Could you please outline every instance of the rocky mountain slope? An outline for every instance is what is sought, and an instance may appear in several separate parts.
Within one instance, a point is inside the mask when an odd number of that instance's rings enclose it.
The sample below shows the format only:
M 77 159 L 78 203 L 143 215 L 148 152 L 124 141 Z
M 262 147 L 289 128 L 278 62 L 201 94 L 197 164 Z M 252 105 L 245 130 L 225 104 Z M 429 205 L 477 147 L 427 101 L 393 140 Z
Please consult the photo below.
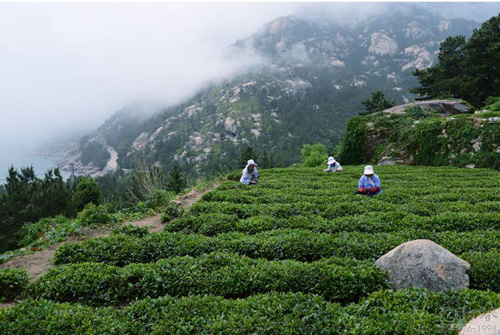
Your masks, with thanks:
M 299 161 L 301 146 L 305 143 L 322 142 L 331 150 L 339 142 L 348 119 L 362 109 L 360 101 L 369 97 L 372 91 L 382 91 L 387 97 L 401 103 L 413 100 L 409 90 L 418 84 L 411 73 L 413 69 L 429 67 L 435 63 L 439 45 L 446 37 L 459 34 L 470 35 L 477 23 L 460 19 L 445 19 L 421 9 L 414 9 L 380 15 L 354 26 L 347 26 L 326 20 L 316 21 L 292 16 L 279 18 L 265 25 L 254 35 L 236 42 L 229 50 L 229 57 L 236 57 L 250 51 L 262 59 L 261 66 L 226 80 L 214 83 L 182 104 L 167 108 L 149 117 L 137 116 L 132 107 L 118 112 L 101 126 L 94 135 L 84 139 L 72 160 L 81 160 L 82 156 L 94 156 L 88 152 L 90 148 L 100 154 L 102 167 L 102 154 L 111 149 L 118 153 L 118 167 L 128 168 L 140 159 L 170 169 L 176 161 L 191 175 L 205 174 L 222 169 L 226 166 L 234 167 L 235 160 L 244 146 L 248 145 L 273 156 L 283 166 Z M 100 143 L 102 149 L 96 148 L 87 143 Z M 81 168 L 85 172 L 86 165 L 82 163 Z

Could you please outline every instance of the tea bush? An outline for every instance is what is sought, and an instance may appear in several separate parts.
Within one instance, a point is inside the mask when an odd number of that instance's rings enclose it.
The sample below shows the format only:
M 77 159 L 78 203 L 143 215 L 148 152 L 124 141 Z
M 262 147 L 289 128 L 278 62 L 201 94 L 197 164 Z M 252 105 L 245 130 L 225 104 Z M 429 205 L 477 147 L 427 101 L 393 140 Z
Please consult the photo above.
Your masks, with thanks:
M 30 284 L 28 275 L 26 271 L 22 269 L 0 269 L 0 302 L 4 302 L 11 301 L 16 298 L 23 294 Z
M 115 304 L 143 297 L 160 297 L 167 294 L 173 296 L 182 296 L 198 294 L 207 294 L 218 295 L 228 298 L 244 298 L 253 294 L 271 292 L 293 292 L 316 293 L 328 300 L 345 303 L 359 300 L 367 294 L 386 287 L 384 275 L 371 264 L 347 260 L 329 259 L 312 263 L 304 263 L 290 260 L 278 261 L 269 261 L 261 259 L 253 259 L 235 254 L 219 253 L 212 253 L 195 258 L 186 256 L 161 260 L 154 264 L 130 264 L 123 268 L 97 263 L 85 263 L 62 266 L 53 269 L 36 284 L 34 290 L 35 296 L 58 301 L 69 301 L 93 304 Z
M 500 274 L 500 173 L 492 170 L 443 167 L 379 166 L 374 169 L 381 179 L 383 193 L 373 197 L 353 196 L 364 167 L 344 166 L 344 173 L 322 173 L 320 168 L 271 169 L 262 171 L 258 185 L 248 186 L 238 183 L 240 171 L 233 174 L 215 190 L 206 194 L 187 212 L 166 216 L 165 232 L 148 234 L 142 229 L 118 228 L 110 236 L 61 246 L 56 252 L 55 260 L 58 265 L 27 290 L 37 301 L 29 299 L 12 308 L 0 310 L 0 333 L 23 334 L 22 326 L 31 330 L 28 320 L 45 334 L 90 333 L 152 334 L 178 333 L 211 334 L 456 334 L 467 321 L 483 312 L 500 307 L 498 278 Z M 470 289 L 436 293 L 417 289 L 397 291 L 385 290 L 385 277 L 373 266 L 376 259 L 400 244 L 415 239 L 431 239 L 470 263 Z M 120 305 L 133 303 L 117 311 L 101 308 L 87 308 L 80 305 Z M 103 328 L 102 320 L 109 320 L 109 328 Z M 73 302 L 62 304 L 45 300 Z M 49 313 L 61 315 L 61 321 Z
M 133 263 L 148 263 L 175 256 L 197 256 L 216 251 L 225 251 L 238 253 L 252 258 L 279 259 L 292 259 L 302 261 L 313 261 L 328 257 L 352 257 L 360 259 L 375 259 L 402 243 L 416 239 L 431 239 L 456 254 L 474 251 L 500 250 L 500 231 L 492 230 L 465 232 L 455 232 L 451 231 L 439 232 L 409 229 L 397 232 L 381 233 L 342 232 L 337 234 L 318 233 L 297 229 L 278 229 L 250 235 L 239 233 L 226 233 L 211 237 L 198 234 L 170 233 L 150 234 L 140 238 L 123 235 L 117 235 L 89 240 L 82 243 L 68 243 L 62 246 L 56 251 L 55 260 L 57 264 L 88 262 L 102 262 L 120 266 Z
M 73 334 L 254 334 L 338 334 L 342 335 L 369 334 L 455 335 L 466 322 L 479 314 L 492 310 L 500 305 L 500 296 L 496 293 L 471 290 L 463 290 L 443 292 L 432 292 L 420 289 L 408 289 L 399 291 L 383 290 L 372 293 L 362 301 L 344 306 L 329 302 L 314 294 L 292 293 L 277 293 L 257 294 L 244 299 L 225 299 L 221 297 L 201 295 L 178 298 L 169 296 L 139 300 L 120 310 L 103 307 L 86 307 L 79 304 L 59 303 L 42 299 L 37 300 L 29 299 L 9 308 L 0 309 L 0 334 L 56 334 L 60 335 Z

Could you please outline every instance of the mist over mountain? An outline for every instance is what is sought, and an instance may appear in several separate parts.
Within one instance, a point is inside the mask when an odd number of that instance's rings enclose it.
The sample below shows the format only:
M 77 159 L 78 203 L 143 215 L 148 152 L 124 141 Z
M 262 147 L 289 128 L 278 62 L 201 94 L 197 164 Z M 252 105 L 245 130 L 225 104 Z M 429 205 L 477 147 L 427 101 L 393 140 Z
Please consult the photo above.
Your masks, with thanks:
M 118 168 L 129 168 L 139 161 L 146 161 L 169 169 L 177 162 L 192 176 L 207 174 L 229 167 L 233 168 L 242 149 L 249 145 L 262 154 L 271 155 L 281 166 L 298 162 L 302 144 L 322 142 L 332 151 L 341 138 L 348 119 L 362 109 L 360 101 L 369 97 L 371 92 L 380 91 L 398 103 L 407 102 L 415 98 L 408 91 L 418 83 L 411 73 L 416 68 L 421 69 L 434 65 L 440 44 L 447 36 L 462 35 L 469 36 L 479 23 L 463 19 L 448 19 L 420 7 L 398 5 L 387 11 L 388 5 L 372 8 L 370 5 L 352 13 L 354 18 L 336 19 L 337 15 L 324 11 L 318 17 L 314 8 L 302 14 L 276 18 L 263 26 L 251 36 L 237 40 L 227 51 L 228 62 L 244 58 L 254 62 L 253 66 L 226 79 L 218 79 L 182 103 L 155 111 L 148 118 L 131 107 L 124 108 L 109 119 L 93 134 L 82 139 L 79 151 L 72 153 L 66 162 L 76 161 L 82 172 L 100 174 L 114 154 Z
M 462 18 L 479 22 L 485 21 L 496 14 L 500 12 L 500 2 L 423 2 L 415 4 L 435 14 L 441 15 L 446 18 Z

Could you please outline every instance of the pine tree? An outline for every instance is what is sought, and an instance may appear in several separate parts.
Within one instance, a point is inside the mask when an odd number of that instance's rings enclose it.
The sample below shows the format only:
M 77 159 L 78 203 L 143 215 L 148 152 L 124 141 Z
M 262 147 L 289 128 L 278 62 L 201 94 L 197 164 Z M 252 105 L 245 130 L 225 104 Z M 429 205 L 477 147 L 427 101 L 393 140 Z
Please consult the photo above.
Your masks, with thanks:
M 181 169 L 178 164 L 175 164 L 171 172 L 169 173 L 167 181 L 167 190 L 173 191 L 173 192 L 177 194 L 182 192 L 187 185 L 187 182 L 185 178 L 182 173 Z
M 386 100 L 383 93 L 379 91 L 375 92 L 371 92 L 371 98 L 364 100 L 361 102 L 365 107 L 366 111 L 358 113 L 361 115 L 364 115 L 373 113 L 385 110 L 394 106 L 395 106 L 395 101 L 393 100 Z
M 95 205 L 99 205 L 101 201 L 101 197 L 100 186 L 95 180 L 90 177 L 80 177 L 76 183 L 74 195 L 74 204 L 77 211 L 81 211 L 88 203 L 92 203 Z
M 259 163 L 260 163 L 259 165 L 260 167 L 265 169 L 272 168 L 276 166 L 276 163 L 273 156 L 270 153 L 269 155 L 267 150 L 265 150 Z
M 244 168 L 247 164 L 248 160 L 252 159 L 257 162 L 258 158 L 258 154 L 257 153 L 253 148 L 249 146 L 245 146 L 242 150 L 240 154 L 240 158 L 238 160 L 236 169 L 240 169 Z
M 17 244 L 18 237 L 18 232 L 22 225 L 29 222 L 33 223 L 44 217 L 49 217 L 61 214 L 70 215 L 73 213 L 71 189 L 65 184 L 60 174 L 58 169 L 50 170 L 46 173 L 43 179 L 37 178 L 34 168 L 31 166 L 25 168 L 21 168 L 20 172 L 11 167 L 8 172 L 7 181 L 5 185 L 5 194 L 0 195 L 0 252 L 15 248 Z
M 412 89 L 412 93 L 420 94 L 421 99 L 450 97 L 464 99 L 477 108 L 481 108 L 489 96 L 500 96 L 500 48 L 500 14 L 483 23 L 482 27 L 475 30 L 467 42 L 463 36 L 448 37 L 440 46 L 439 63 L 432 67 L 421 70 L 416 70 L 412 73 L 418 78 L 420 86 Z

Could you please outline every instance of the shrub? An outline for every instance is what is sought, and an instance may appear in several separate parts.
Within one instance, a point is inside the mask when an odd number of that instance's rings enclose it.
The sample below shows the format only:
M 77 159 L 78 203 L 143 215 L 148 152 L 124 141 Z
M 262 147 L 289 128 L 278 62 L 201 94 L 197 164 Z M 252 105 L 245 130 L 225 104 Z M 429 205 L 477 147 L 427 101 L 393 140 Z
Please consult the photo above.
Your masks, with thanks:
M 126 225 L 122 225 L 117 227 L 112 230 L 111 234 L 118 235 L 116 234 L 121 234 L 136 237 L 142 237 L 146 236 L 149 232 L 147 227 L 143 227 L 135 226 L 128 224 Z
M 193 296 L 178 298 L 167 296 L 156 299 L 148 298 L 137 301 L 121 310 L 109 308 L 92 308 L 74 304 L 50 302 L 44 299 L 23 301 L 10 308 L 0 309 L 0 333 L 5 334 L 166 334 L 247 334 L 378 334 L 447 335 L 457 334 L 467 321 L 480 314 L 497 308 L 500 304 L 500 296 L 494 293 L 469 290 L 434 292 L 421 289 L 408 289 L 399 291 L 383 290 L 374 292 L 360 302 L 344 306 L 329 302 L 316 295 L 299 293 L 277 293 L 257 294 L 245 299 L 226 299 L 214 296 Z
M 235 254 L 211 253 L 197 258 L 187 257 L 179 257 L 161 260 L 155 264 L 132 264 L 122 268 L 96 263 L 86 263 L 62 266 L 52 270 L 37 283 L 35 288 L 36 296 L 59 301 L 70 301 L 94 304 L 114 304 L 146 296 L 159 297 L 164 295 L 181 296 L 197 294 L 207 294 L 218 295 L 228 298 L 243 298 L 252 294 L 270 292 L 301 292 L 318 294 L 331 301 L 348 302 L 356 301 L 370 292 L 386 287 L 384 275 L 375 268 L 374 264 L 363 263 L 352 260 L 333 259 L 312 263 L 305 263 L 288 260 L 282 261 L 269 261 L 261 259 L 253 259 Z
M 484 109 L 489 110 L 493 112 L 500 112 L 500 97 L 495 97 L 491 96 L 489 97 L 488 97 L 483 108 Z
M 324 145 L 319 143 L 312 145 L 307 144 L 303 145 L 301 152 L 303 165 L 309 167 L 314 167 L 319 166 L 326 163 L 327 157 L 327 151 Z
M 171 202 L 166 208 L 164 213 L 163 214 L 161 219 L 163 223 L 165 223 L 177 218 L 181 217 L 184 213 L 184 209 L 179 205 L 175 203 Z
M 115 335 L 126 334 L 128 326 L 126 319 L 122 317 L 120 312 L 112 308 L 100 308 L 96 309 L 76 304 L 62 303 L 56 303 L 42 299 L 37 300 L 29 299 L 19 303 L 12 307 L 0 309 L 0 333 L 12 335 L 19 334 L 69 335 L 78 334 L 92 334 Z
M 174 194 L 173 193 L 168 191 L 155 189 L 152 192 L 149 196 L 145 203 L 145 204 L 148 209 L 152 209 L 154 210 L 159 209 L 163 207 L 167 207 L 170 203 L 173 198 L 174 198 Z
M 60 247 L 56 252 L 55 259 L 56 263 L 101 262 L 117 265 L 151 262 L 175 256 L 195 256 L 221 250 L 238 253 L 254 258 L 279 259 L 292 259 L 302 261 L 313 261 L 328 257 L 354 257 L 360 259 L 373 259 L 379 257 L 400 244 L 415 239 L 431 239 L 456 254 L 474 251 L 500 250 L 500 231 L 448 232 L 435 233 L 427 231 L 411 230 L 389 233 L 378 233 L 370 234 L 354 232 L 348 232 L 336 234 L 316 233 L 303 230 L 283 229 L 248 235 L 237 233 L 226 233 L 211 237 L 195 234 L 172 233 L 166 232 L 148 235 L 142 238 L 118 235 L 86 241 L 82 243 L 68 243 Z
M 344 134 L 342 140 L 336 149 L 337 159 L 343 164 L 360 164 L 367 161 L 366 147 L 367 133 L 367 128 L 365 120 L 361 117 L 353 117 L 348 121 L 345 133 Z
M 470 263 L 471 267 L 469 272 L 470 284 L 471 288 L 483 290 L 489 290 L 500 293 L 500 284 L 499 280 L 500 276 L 500 252 L 497 250 L 486 252 L 471 252 L 461 255 L 462 258 Z
M 29 278 L 27 272 L 23 269 L 0 269 L 0 302 L 12 301 L 18 297 L 28 288 L 30 283 Z
M 23 238 L 19 241 L 19 246 L 27 246 L 33 244 L 56 243 L 62 241 L 65 237 L 74 233 L 80 229 L 80 225 L 64 216 L 60 215 L 55 217 L 41 219 L 35 223 L 28 223 L 24 224 L 20 233 Z
M 77 217 L 76 221 L 83 226 L 92 226 L 107 225 L 118 222 L 117 218 L 111 213 L 109 213 L 106 206 L 102 205 L 97 206 L 91 203 L 85 206 L 85 209 L 80 212 Z

